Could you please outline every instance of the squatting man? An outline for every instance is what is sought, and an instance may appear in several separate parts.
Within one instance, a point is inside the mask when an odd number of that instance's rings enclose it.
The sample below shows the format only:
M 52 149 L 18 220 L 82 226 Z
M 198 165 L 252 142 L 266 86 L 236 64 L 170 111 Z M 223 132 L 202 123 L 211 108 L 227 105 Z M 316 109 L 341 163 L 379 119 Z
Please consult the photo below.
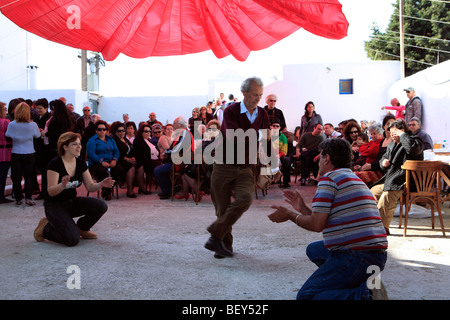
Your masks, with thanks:
M 351 145 L 344 139 L 326 139 L 320 144 L 319 173 L 321 177 L 312 201 L 312 208 L 308 207 L 299 191 L 289 190 L 285 191 L 286 202 L 292 206 L 296 211 L 291 210 L 283 206 L 271 206 L 276 210 L 268 216 L 271 221 L 278 223 L 290 220 L 300 227 L 311 231 L 322 232 L 323 240 L 309 244 L 306 250 L 307 257 L 319 267 L 302 286 L 297 295 L 297 299 L 324 299 L 328 300 L 345 299 L 365 300 L 381 298 L 384 291 L 381 285 L 370 290 L 367 284 L 371 273 L 367 272 L 375 267 L 379 271 L 383 270 L 386 262 L 387 236 L 377 206 L 377 202 L 366 184 L 355 175 L 350 168 L 352 157 Z

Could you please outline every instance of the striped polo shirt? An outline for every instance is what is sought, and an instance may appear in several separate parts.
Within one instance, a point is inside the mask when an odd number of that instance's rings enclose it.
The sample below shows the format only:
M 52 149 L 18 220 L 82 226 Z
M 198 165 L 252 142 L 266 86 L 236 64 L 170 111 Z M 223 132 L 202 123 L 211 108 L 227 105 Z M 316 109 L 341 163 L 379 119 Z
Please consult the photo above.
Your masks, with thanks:
M 323 231 L 323 238 L 325 247 L 331 250 L 374 250 L 387 249 L 388 246 L 386 233 L 382 222 L 375 198 L 364 182 L 357 177 L 350 169 L 342 168 L 327 172 L 319 181 L 316 193 L 313 199 L 312 208 L 313 212 L 324 213 L 328 213 L 328 218 L 327 223 Z

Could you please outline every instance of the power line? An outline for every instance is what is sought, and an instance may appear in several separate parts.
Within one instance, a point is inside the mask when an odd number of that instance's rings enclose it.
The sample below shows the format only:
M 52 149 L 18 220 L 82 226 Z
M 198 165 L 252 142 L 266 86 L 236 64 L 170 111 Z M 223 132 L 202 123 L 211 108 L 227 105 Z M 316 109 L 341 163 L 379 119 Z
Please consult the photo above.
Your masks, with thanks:
M 417 19 L 415 20 L 427 21 L 435 23 L 449 24 L 450 26 L 450 22 L 443 21 L 437 20 L 428 19 L 424 18 L 415 17 L 403 15 L 404 18 Z M 395 13 L 391 13 L 394 15 L 400 16 L 398 15 L 400 14 Z
M 422 36 L 414 34 L 406 33 L 403 34 L 406 35 L 414 37 L 423 38 L 434 40 L 437 40 L 446 42 L 450 42 L 450 40 L 446 39 L 435 38 L 426 36 Z M 390 32 L 397 33 L 399 34 L 400 32 L 399 31 L 389 30 Z
M 417 48 L 422 49 L 434 51 L 446 53 L 449 53 L 450 55 L 450 51 L 442 50 L 439 49 L 429 48 L 413 45 L 407 44 L 405 44 L 405 46 Z M 375 39 L 378 41 L 387 42 L 385 43 L 400 44 L 397 42 L 384 40 L 382 39 Z
M 381 53 L 386 55 L 395 57 L 400 58 L 400 56 L 398 55 L 393 54 L 385 52 L 376 49 L 368 48 L 366 49 L 373 51 L 377 53 Z M 416 59 L 405 58 L 405 60 L 413 61 L 419 63 L 428 65 L 433 66 L 435 65 L 433 64 L 421 61 L 415 60 Z

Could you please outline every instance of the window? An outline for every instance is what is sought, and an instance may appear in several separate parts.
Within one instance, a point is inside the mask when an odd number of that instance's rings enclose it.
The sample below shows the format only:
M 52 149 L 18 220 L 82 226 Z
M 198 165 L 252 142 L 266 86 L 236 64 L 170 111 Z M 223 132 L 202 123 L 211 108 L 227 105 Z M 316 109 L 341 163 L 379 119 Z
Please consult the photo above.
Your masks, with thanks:
M 353 79 L 340 79 L 339 82 L 339 94 L 353 94 Z

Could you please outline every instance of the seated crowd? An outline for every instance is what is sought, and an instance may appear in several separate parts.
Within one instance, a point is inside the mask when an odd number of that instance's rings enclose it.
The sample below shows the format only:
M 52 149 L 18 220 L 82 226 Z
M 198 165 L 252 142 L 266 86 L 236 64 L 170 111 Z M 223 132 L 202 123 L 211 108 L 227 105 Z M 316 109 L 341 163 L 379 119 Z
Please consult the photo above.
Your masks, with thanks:
M 124 114 L 122 119 L 109 124 L 92 113 L 88 106 L 83 107 L 81 116 L 73 112 L 73 106 L 61 98 L 48 102 L 46 98 L 35 100 L 12 99 L 8 106 L 0 102 L 0 203 L 12 202 L 4 196 L 5 183 L 10 163 L 14 202 L 21 206 L 24 192 L 26 205 L 35 205 L 30 195 L 40 193 L 35 200 L 44 199 L 47 193 L 47 167 L 51 159 L 58 155 L 57 148 L 58 139 L 63 133 L 71 131 L 80 135 L 82 148 L 79 158 L 87 163 L 93 181 L 102 181 L 110 175 L 126 191 L 127 197 L 136 198 L 135 187 L 138 194 L 150 194 L 152 184 L 156 183 L 161 190 L 158 194 L 161 199 L 170 199 L 175 188 L 174 198 L 188 200 L 191 193 L 194 199 L 200 200 L 205 193 L 209 193 L 209 179 L 213 165 L 201 165 L 199 169 L 191 164 L 180 165 L 172 163 L 171 154 L 182 147 L 184 140 L 191 140 L 193 155 L 197 148 L 206 148 L 215 138 L 220 130 L 224 108 L 237 100 L 231 94 L 228 101 L 221 98 L 204 106 L 192 109 L 192 116 L 187 120 L 181 116 L 174 119 L 172 124 L 164 125 L 156 119 L 156 114 L 151 112 L 148 119 L 137 123 L 129 120 L 128 114 Z M 340 122 L 336 127 L 328 122 L 323 123 L 321 115 L 317 114 L 313 101 L 307 102 L 299 125 L 292 133 L 288 130 L 282 110 L 276 107 L 277 97 L 273 93 L 266 97 L 265 109 L 271 122 L 271 131 L 279 133 L 279 138 L 273 143 L 278 144 L 280 172 L 280 187 L 289 189 L 292 175 L 297 170 L 300 174 L 300 185 L 317 184 L 318 174 L 319 144 L 325 139 L 336 138 L 349 140 L 353 151 L 353 161 L 352 168 L 365 183 L 370 186 L 383 176 L 380 161 L 392 139 L 388 127 L 397 119 L 393 114 L 387 113 L 380 123 L 351 119 Z M 425 149 L 432 148 L 432 140 L 421 128 L 420 120 L 413 118 L 407 126 L 424 141 Z M 172 167 L 181 175 L 180 183 L 173 187 L 171 177 Z M 113 188 L 102 187 L 102 199 L 110 200 Z M 196 182 L 197 170 L 201 170 L 203 180 L 200 187 Z M 40 189 L 38 181 L 39 173 L 42 179 Z M 22 191 L 22 177 L 25 181 Z M 192 139 L 185 139 L 189 134 Z

